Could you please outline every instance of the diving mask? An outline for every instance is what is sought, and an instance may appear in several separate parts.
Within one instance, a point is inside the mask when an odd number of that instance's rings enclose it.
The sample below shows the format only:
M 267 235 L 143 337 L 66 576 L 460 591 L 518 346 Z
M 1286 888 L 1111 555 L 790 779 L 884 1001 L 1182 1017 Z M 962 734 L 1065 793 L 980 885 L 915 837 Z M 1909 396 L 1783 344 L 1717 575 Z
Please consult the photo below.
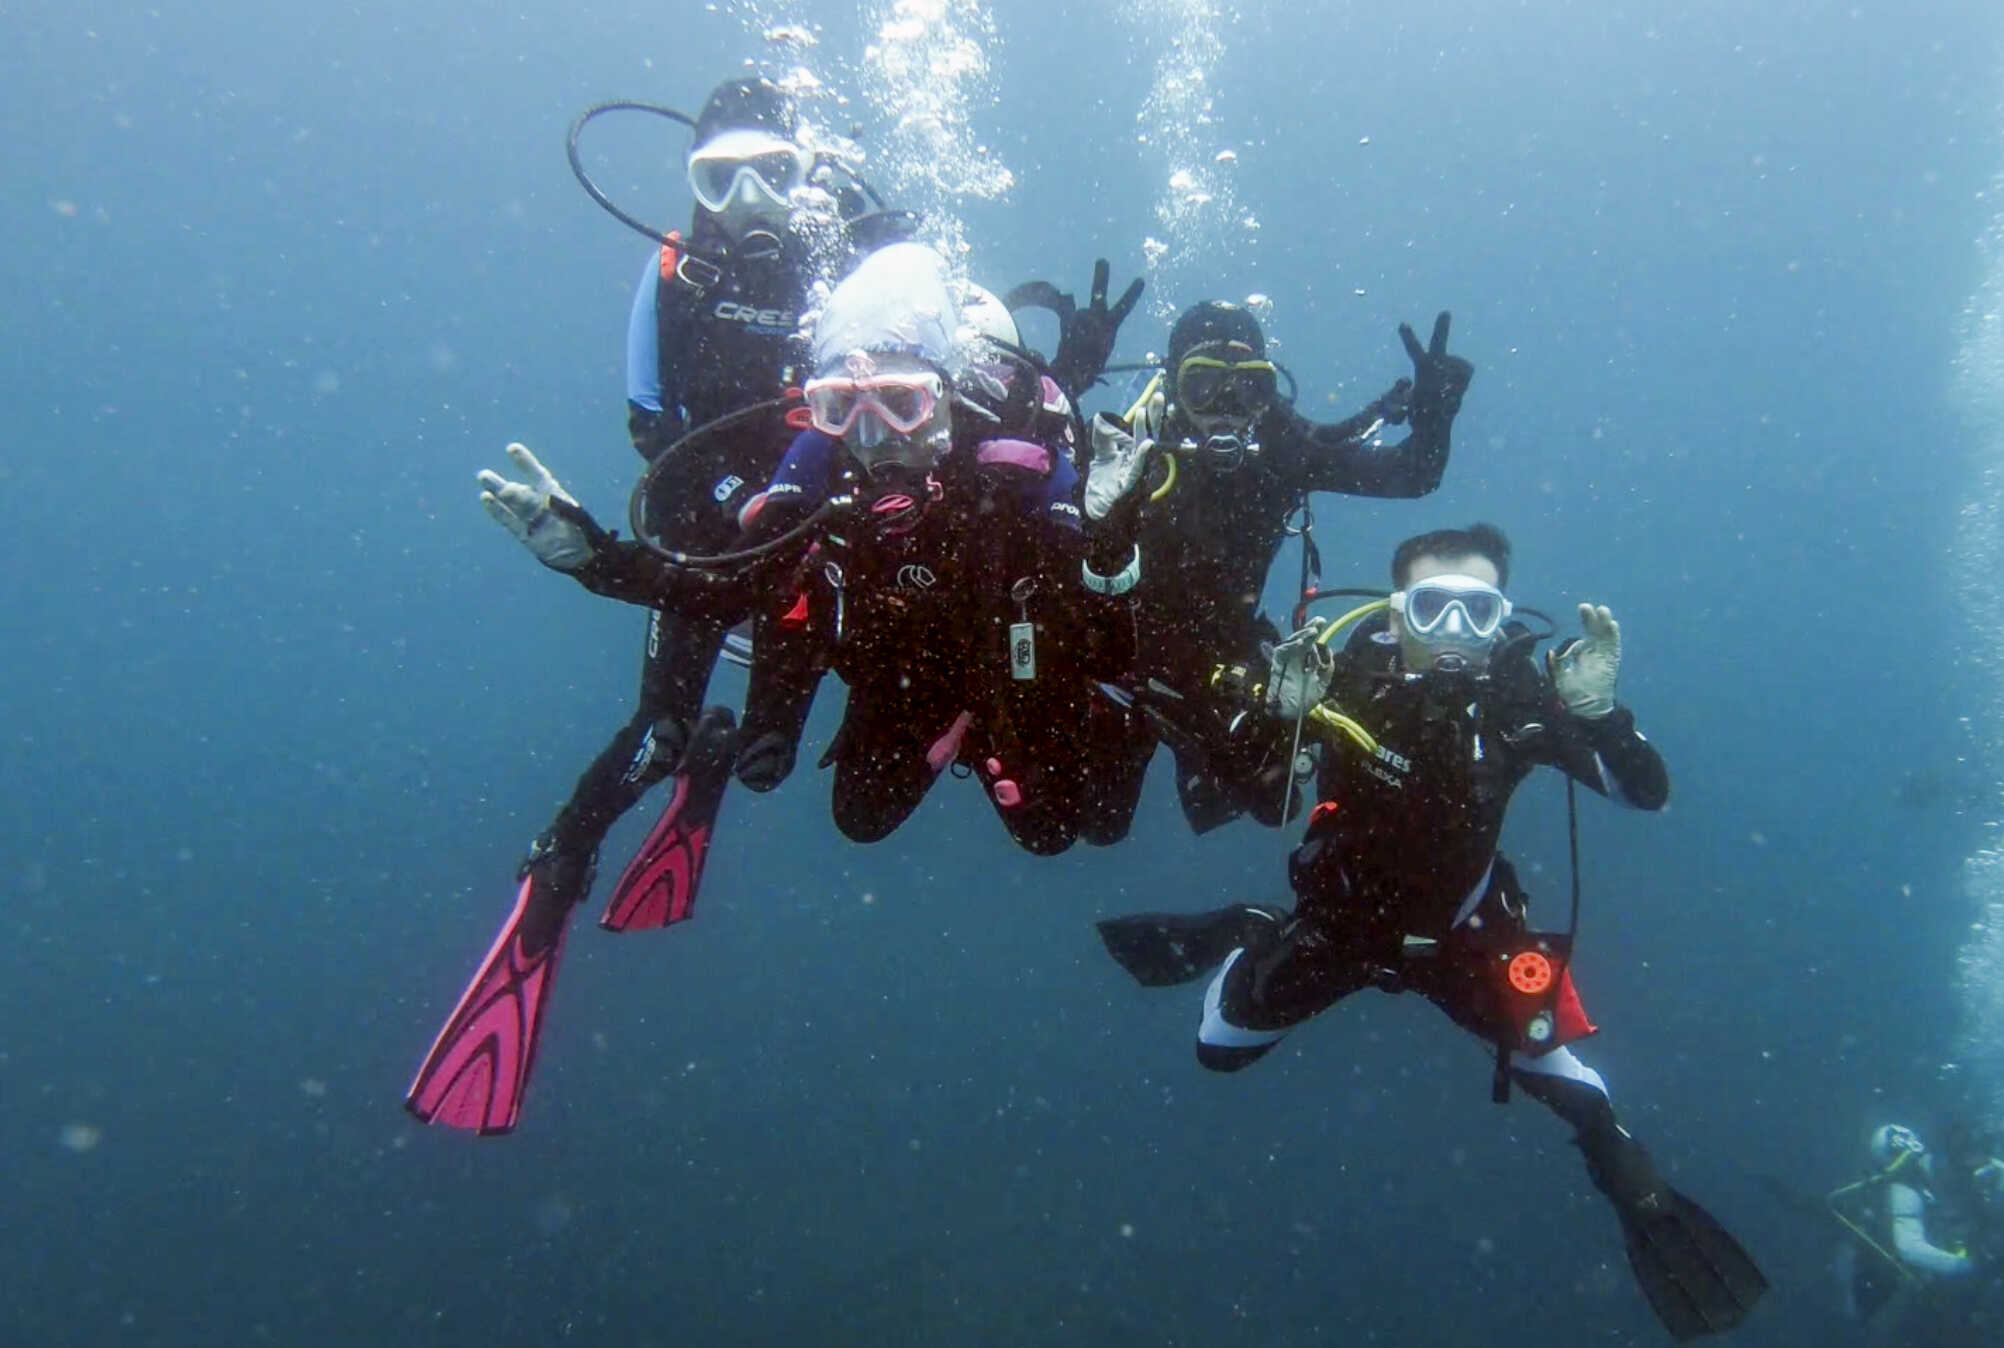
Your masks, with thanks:
M 1400 619 L 1405 631 L 1432 654 L 1431 667 L 1441 671 L 1484 667 L 1495 639 L 1513 606 L 1497 587 L 1471 575 L 1443 574 L 1415 582 L 1389 596 L 1389 607 Z
M 861 425 L 865 439 L 871 434 L 865 419 L 874 420 L 898 435 L 910 435 L 929 423 L 945 396 L 945 380 L 937 373 L 928 371 L 855 377 L 841 376 L 813 379 L 804 386 L 803 393 L 813 428 L 833 437 L 849 438 Z
M 810 152 L 793 142 L 764 131 L 747 129 L 724 132 L 692 152 L 687 163 L 691 191 L 702 208 L 719 216 L 740 215 L 755 218 L 784 216 L 790 206 L 792 193 L 805 185 L 814 160 Z
M 1277 371 L 1272 362 L 1262 359 L 1231 361 L 1200 355 L 1190 355 L 1177 367 L 1175 395 L 1186 411 L 1198 414 L 1229 411 L 1256 413 L 1272 402 L 1277 394 Z

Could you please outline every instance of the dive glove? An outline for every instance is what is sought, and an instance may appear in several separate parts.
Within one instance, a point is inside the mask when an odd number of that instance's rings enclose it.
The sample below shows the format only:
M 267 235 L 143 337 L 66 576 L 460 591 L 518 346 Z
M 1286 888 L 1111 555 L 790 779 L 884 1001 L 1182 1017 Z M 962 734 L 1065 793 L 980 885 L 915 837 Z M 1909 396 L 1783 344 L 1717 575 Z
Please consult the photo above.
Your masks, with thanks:
M 1265 696 L 1267 713 L 1289 721 L 1298 721 L 1323 699 L 1333 674 L 1336 654 L 1320 642 L 1327 620 L 1315 616 L 1305 626 L 1274 647 L 1271 653 Z
M 1073 296 L 1047 281 L 1030 281 L 1011 290 L 1002 302 L 1010 311 L 1030 307 L 1050 309 L 1058 318 L 1060 335 L 1057 352 L 1050 364 L 1051 373 L 1075 403 L 1099 380 L 1114 348 L 1119 328 L 1135 307 L 1144 288 L 1144 280 L 1137 277 L 1111 306 L 1107 300 L 1110 266 L 1105 258 L 1096 260 L 1088 307 L 1080 310 Z
M 590 562 L 605 534 L 525 445 L 511 442 L 505 452 L 529 481 L 513 482 L 490 470 L 480 470 L 481 500 L 488 513 L 549 568 L 570 573 Z
M 1451 421 L 1458 412 L 1474 371 L 1473 363 L 1448 353 L 1447 346 L 1452 314 L 1444 310 L 1437 317 L 1428 346 L 1422 347 L 1410 325 L 1400 324 L 1399 335 L 1415 369 L 1409 400 L 1410 417 L 1416 428 L 1428 422 Z
M 1132 426 L 1105 412 L 1095 414 L 1090 431 L 1091 455 L 1083 496 L 1086 519 L 1095 523 L 1105 522 L 1124 502 L 1138 504 L 1139 490 L 1156 443 L 1155 436 L 1165 415 L 1166 399 L 1157 391 L 1139 411 Z
M 1569 712 L 1587 719 L 1600 719 L 1614 711 L 1615 689 L 1621 655 L 1621 632 L 1608 607 L 1582 603 L 1578 609 L 1585 636 L 1568 642 L 1547 655 L 1547 665 L 1555 691 Z

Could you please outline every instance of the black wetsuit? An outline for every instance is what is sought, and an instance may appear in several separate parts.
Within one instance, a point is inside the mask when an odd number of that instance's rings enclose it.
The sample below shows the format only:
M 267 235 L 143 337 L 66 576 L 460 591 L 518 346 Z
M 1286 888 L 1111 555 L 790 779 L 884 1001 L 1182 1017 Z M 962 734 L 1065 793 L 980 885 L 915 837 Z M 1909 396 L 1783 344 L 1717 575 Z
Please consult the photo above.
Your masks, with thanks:
M 1354 636 L 1340 656 L 1326 703 L 1357 721 L 1377 743 L 1373 753 L 1342 733 L 1317 729 L 1324 743 L 1317 808 L 1288 869 L 1298 902 L 1294 913 L 1260 925 L 1218 977 L 1199 1038 L 1198 1055 L 1207 1066 L 1232 1071 L 1260 1057 L 1292 1028 L 1363 986 L 1420 990 L 1465 1028 L 1493 1042 L 1507 1042 L 1514 1031 L 1495 978 L 1497 960 L 1523 940 L 1527 899 L 1496 846 L 1513 791 L 1536 766 L 1553 766 L 1596 791 L 1640 809 L 1657 810 L 1668 801 L 1668 773 L 1624 707 L 1591 721 L 1568 712 L 1521 642 L 1486 678 L 1401 672 L 1395 644 L 1380 617 Z M 1562 1049 L 1518 1062 L 1519 1080 L 1581 1127 L 1605 1104 L 1598 1077 Z M 1590 1087 L 1598 1102 L 1577 1091 L 1552 1091 L 1540 1078 L 1565 1078 Z
M 744 731 L 797 736 L 815 687 L 831 667 L 850 688 L 844 722 L 823 763 L 834 765 L 833 814 L 844 835 L 866 843 L 887 836 L 915 809 L 941 771 L 960 766 L 979 779 L 1014 840 L 1040 855 L 1062 851 L 1079 835 L 1100 843 L 1117 838 L 1097 810 L 1077 729 L 1098 696 L 1092 681 L 1120 674 L 1132 660 L 1132 620 L 1126 602 L 1086 592 L 1080 581 L 1084 550 L 1068 444 L 1051 451 L 1016 440 L 1011 458 L 990 442 L 957 448 L 935 474 L 938 492 L 912 527 L 886 529 L 866 505 L 837 523 L 777 595 L 758 631 Z M 836 442 L 803 435 L 781 476 L 795 486 L 769 531 L 813 508 L 840 486 L 856 485 Z M 1025 451 L 1048 455 L 1042 470 L 1024 466 Z
M 1420 991 L 1465 1028 L 1496 1046 L 1495 1099 L 1506 1098 L 1511 1080 L 1572 1125 L 1590 1180 L 1610 1201 L 1621 1224 L 1628 1261 L 1653 1310 L 1677 1340 L 1720 1332 L 1741 1323 L 1768 1288 L 1760 1269 L 1715 1218 L 1663 1180 L 1646 1150 L 1618 1122 L 1603 1080 L 1566 1045 L 1592 1031 L 1570 980 L 1568 938 L 1526 929 L 1526 898 L 1495 845 L 1512 792 L 1541 763 L 1644 809 L 1665 804 L 1669 786 L 1661 761 L 1622 708 L 1592 722 L 1567 712 L 1545 677 L 1522 653 L 1499 659 L 1489 680 L 1405 677 L 1390 643 L 1366 635 L 1345 648 L 1321 714 L 1335 709 L 1352 719 L 1348 728 L 1314 721 L 1325 746 L 1320 802 L 1289 868 L 1299 903 L 1293 913 L 1240 905 L 1205 914 L 1135 914 L 1098 924 L 1108 951 L 1147 986 L 1187 982 L 1222 962 L 1206 993 L 1196 1052 L 1204 1067 L 1231 1072 L 1256 1060 L 1299 1024 L 1360 987 Z
M 1205 685 L 1218 664 L 1246 661 L 1263 668 L 1259 645 L 1276 634 L 1257 614 L 1267 575 L 1286 534 L 1289 517 L 1312 491 L 1398 499 L 1422 497 L 1438 488 L 1448 463 L 1453 412 L 1415 413 L 1412 433 L 1397 446 L 1380 447 L 1371 439 L 1380 417 L 1372 410 L 1338 423 L 1318 425 L 1281 404 L 1257 421 L 1252 438 L 1260 447 L 1232 467 L 1199 453 L 1178 456 L 1176 485 L 1162 500 L 1149 502 L 1140 514 L 1141 581 L 1134 591 L 1139 626 L 1137 675 L 1159 680 L 1191 701 L 1178 717 L 1189 736 L 1165 734 L 1177 758 L 1179 797 L 1191 826 L 1202 833 L 1252 807 L 1268 823 L 1278 824 L 1285 778 L 1261 776 L 1259 756 L 1221 733 L 1231 714 L 1210 700 Z M 1139 722 L 1127 743 L 1128 771 L 1138 777 L 1154 752 L 1155 734 Z M 1164 438 L 1172 442 L 1181 434 L 1173 420 Z

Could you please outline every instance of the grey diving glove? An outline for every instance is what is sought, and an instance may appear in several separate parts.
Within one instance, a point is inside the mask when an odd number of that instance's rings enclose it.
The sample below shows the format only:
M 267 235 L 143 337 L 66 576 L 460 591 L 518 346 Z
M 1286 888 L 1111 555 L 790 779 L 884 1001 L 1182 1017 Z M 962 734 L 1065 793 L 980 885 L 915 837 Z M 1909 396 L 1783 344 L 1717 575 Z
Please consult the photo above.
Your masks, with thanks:
M 1610 714 L 1615 706 L 1615 690 L 1621 656 L 1621 632 L 1608 607 L 1582 603 L 1578 608 L 1585 636 L 1547 654 L 1547 663 L 1554 688 L 1567 710 L 1586 719 L 1600 719 Z
M 1274 647 L 1271 654 L 1266 690 L 1266 708 L 1270 715 L 1289 721 L 1299 721 L 1325 696 L 1335 668 L 1335 653 L 1320 642 L 1327 621 L 1317 616 L 1309 620 L 1308 624 Z
M 1090 432 L 1092 452 L 1084 489 L 1084 508 L 1087 519 L 1095 523 L 1107 520 L 1122 503 L 1136 500 L 1156 443 L 1155 436 L 1165 414 L 1166 401 L 1159 391 L 1143 406 L 1132 427 L 1105 413 L 1095 414 Z
M 526 446 L 511 442 L 505 452 L 528 481 L 513 482 L 490 470 L 480 470 L 481 501 L 489 514 L 548 567 L 568 573 L 590 562 L 605 534 Z

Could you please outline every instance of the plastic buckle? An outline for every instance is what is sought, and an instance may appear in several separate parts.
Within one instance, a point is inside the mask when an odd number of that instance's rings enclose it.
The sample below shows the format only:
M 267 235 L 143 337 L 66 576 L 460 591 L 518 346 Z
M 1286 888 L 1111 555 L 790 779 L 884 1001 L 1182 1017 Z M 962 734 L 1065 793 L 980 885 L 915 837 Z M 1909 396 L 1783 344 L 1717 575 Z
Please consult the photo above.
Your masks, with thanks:
M 700 291 L 707 291 L 723 280 L 721 268 L 715 264 L 683 252 L 677 263 L 676 272 L 678 279 Z

